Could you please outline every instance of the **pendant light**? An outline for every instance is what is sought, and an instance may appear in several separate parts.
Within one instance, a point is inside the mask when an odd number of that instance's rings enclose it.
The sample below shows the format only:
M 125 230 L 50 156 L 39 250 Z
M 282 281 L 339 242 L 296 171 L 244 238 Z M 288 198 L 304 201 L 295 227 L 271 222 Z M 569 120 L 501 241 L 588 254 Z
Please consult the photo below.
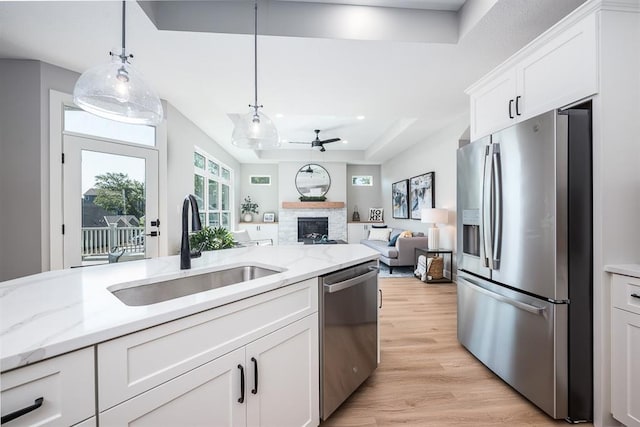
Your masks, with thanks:
M 252 109 L 245 115 L 240 117 L 236 122 L 232 135 L 232 144 L 238 147 L 257 150 L 279 148 L 280 144 L 278 133 L 272 121 L 266 115 L 258 110 L 264 106 L 258 105 L 257 86 L 257 13 L 258 7 L 257 0 L 255 0 L 254 5 L 254 104 L 248 106 Z
M 101 117 L 117 121 L 135 124 L 158 125 L 163 117 L 163 109 L 159 98 L 144 81 L 141 74 L 129 63 L 134 56 L 126 52 L 125 38 L 126 2 L 122 0 L 122 45 L 120 54 L 109 52 L 112 58 L 111 62 L 93 67 L 82 74 L 74 86 L 74 103 L 84 110 Z

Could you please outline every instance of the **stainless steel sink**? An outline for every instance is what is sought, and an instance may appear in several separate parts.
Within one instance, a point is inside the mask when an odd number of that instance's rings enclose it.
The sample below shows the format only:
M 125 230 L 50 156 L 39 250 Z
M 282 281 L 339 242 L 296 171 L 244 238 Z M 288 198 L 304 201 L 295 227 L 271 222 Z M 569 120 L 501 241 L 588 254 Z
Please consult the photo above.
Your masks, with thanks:
M 256 279 L 279 273 L 282 271 L 252 265 L 238 267 L 182 278 L 119 289 L 108 289 L 125 304 L 131 306 L 143 306 L 161 302 L 189 295 Z

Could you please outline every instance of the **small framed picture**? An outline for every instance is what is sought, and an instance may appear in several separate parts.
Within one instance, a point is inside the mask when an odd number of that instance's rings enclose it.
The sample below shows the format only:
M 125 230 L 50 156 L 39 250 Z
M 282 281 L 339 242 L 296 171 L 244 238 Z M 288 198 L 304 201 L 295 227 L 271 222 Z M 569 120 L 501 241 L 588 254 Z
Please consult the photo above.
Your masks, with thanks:
M 250 175 L 250 184 L 253 185 L 267 185 L 267 186 L 271 185 L 271 176 L 269 175 Z
M 275 213 L 273 212 L 265 212 L 263 215 L 263 222 L 268 223 L 276 222 L 275 221 Z
M 357 175 L 359 176 L 352 176 L 352 186 L 373 186 L 373 176 L 363 176 Z
M 383 222 L 383 208 L 370 208 L 369 211 L 369 216 L 368 220 L 371 222 Z

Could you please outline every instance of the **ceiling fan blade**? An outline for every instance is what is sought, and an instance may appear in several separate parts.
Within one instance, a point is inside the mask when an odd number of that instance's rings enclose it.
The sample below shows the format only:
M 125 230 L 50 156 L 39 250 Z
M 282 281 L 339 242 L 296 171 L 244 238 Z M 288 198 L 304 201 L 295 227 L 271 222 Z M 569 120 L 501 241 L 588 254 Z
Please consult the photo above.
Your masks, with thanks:
M 305 142 L 293 141 L 289 141 L 289 143 L 294 144 L 309 144 L 312 142 Z
M 329 139 L 320 141 L 319 140 L 320 144 L 330 143 L 342 140 L 339 138 L 333 138 Z

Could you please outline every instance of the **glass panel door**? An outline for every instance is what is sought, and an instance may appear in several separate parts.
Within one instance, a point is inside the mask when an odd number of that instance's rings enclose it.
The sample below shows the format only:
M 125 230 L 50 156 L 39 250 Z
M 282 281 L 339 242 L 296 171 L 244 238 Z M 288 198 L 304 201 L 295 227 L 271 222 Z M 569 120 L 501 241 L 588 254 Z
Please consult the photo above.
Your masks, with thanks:
M 158 256 L 158 229 L 157 225 L 158 207 L 158 156 L 156 150 L 69 135 L 65 135 L 63 145 L 65 160 L 63 171 L 64 210 L 63 214 L 65 226 L 64 239 L 64 267 L 80 266 L 128 261 Z

